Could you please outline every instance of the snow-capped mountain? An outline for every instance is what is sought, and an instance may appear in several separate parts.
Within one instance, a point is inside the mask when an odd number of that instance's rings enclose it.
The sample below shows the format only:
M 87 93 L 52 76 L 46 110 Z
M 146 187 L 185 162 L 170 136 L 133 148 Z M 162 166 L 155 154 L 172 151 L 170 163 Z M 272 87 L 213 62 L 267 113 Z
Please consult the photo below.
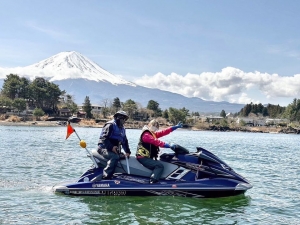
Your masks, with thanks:
M 104 100 L 112 100 L 117 97 L 123 102 L 131 99 L 145 107 L 146 107 L 150 99 L 158 102 L 161 109 L 168 109 L 169 107 L 180 108 L 184 107 L 193 112 L 215 112 L 220 113 L 223 109 L 226 112 L 239 112 L 245 105 L 223 102 L 205 101 L 199 98 L 190 98 L 174 93 L 157 89 L 153 89 L 140 86 L 122 79 L 108 72 L 95 63 L 79 53 L 72 51 L 70 52 L 62 52 L 39 62 L 25 67 L 9 68 L 0 68 L 0 88 L 3 84 L 3 80 L 11 73 L 26 77 L 33 80 L 37 77 L 42 77 L 58 85 L 60 89 L 73 96 L 75 101 L 79 105 L 83 103 L 86 96 L 89 96 L 92 104 L 101 105 Z
M 115 85 L 123 84 L 132 86 L 136 85 L 125 80 L 121 79 L 105 70 L 95 63 L 86 57 L 79 53 L 74 51 L 70 51 L 68 52 L 62 52 L 39 62 L 22 68 L 13 68 L 12 71 L 14 71 L 20 76 L 25 76 L 32 80 L 36 77 L 43 77 L 47 79 L 52 82 L 61 80 L 74 79 L 85 79 L 94 81 L 98 82 L 102 81 L 104 82 L 108 82 Z

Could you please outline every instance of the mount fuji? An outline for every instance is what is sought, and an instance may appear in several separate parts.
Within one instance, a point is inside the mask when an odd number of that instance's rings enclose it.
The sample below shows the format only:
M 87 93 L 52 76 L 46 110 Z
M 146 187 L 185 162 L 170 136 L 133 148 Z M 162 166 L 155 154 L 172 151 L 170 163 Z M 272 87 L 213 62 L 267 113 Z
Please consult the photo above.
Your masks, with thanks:
M 226 112 L 239 112 L 245 105 L 223 102 L 205 101 L 199 98 L 189 98 L 178 94 L 160 90 L 143 87 L 120 78 L 108 72 L 92 61 L 78 52 L 72 51 L 68 52 L 62 52 L 39 62 L 25 67 L 9 68 L 0 68 L 0 86 L 2 87 L 4 78 L 11 73 L 33 80 L 37 77 L 42 77 L 58 85 L 61 90 L 65 90 L 70 95 L 74 96 L 74 101 L 78 104 L 82 104 L 86 96 L 89 96 L 92 104 L 101 105 L 104 99 L 112 100 L 117 97 L 123 102 L 129 99 L 131 99 L 145 107 L 147 106 L 149 100 L 153 100 L 158 102 L 160 107 L 164 110 L 170 107 L 179 108 L 186 108 L 193 112 L 209 113 L 220 113 L 223 109 Z

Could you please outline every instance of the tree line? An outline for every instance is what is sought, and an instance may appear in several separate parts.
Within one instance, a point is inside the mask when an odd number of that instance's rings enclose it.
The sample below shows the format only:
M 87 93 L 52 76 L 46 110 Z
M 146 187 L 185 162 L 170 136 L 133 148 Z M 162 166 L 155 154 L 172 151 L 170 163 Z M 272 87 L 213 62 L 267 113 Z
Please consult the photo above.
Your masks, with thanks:
M 189 114 L 189 110 L 185 108 L 178 109 L 171 107 L 163 111 L 159 106 L 159 103 L 153 100 L 149 100 L 146 109 L 139 103 L 131 99 L 129 99 L 124 102 L 120 101 L 119 97 L 115 97 L 112 101 L 108 99 L 104 99 L 102 103 L 102 114 L 104 118 L 106 118 L 111 115 L 115 114 L 119 110 L 124 110 L 129 115 L 129 119 L 136 120 L 136 119 L 141 120 L 147 120 L 153 117 L 161 117 L 175 124 L 180 121 L 185 122 L 186 118 Z M 86 96 L 83 106 L 83 109 L 86 113 L 86 118 L 94 118 L 98 115 L 94 115 L 90 112 L 92 111 L 92 106 L 90 100 L 88 96 Z
M 60 97 L 64 92 L 59 89 L 58 85 L 48 81 L 43 78 L 37 77 L 32 82 L 28 79 L 24 77 L 20 77 L 15 74 L 8 74 L 5 79 L 1 90 L 0 101 L 0 107 L 11 107 L 15 108 L 19 111 L 25 110 L 27 106 L 36 108 L 36 114 L 49 113 L 56 113 L 58 110 L 57 105 L 59 102 Z
M 290 120 L 291 121 L 299 121 L 300 119 L 300 99 L 295 98 L 292 103 L 290 103 L 287 107 L 283 107 L 279 105 L 275 105 L 269 104 L 265 106 L 264 107 L 261 103 L 257 104 L 252 104 L 254 103 L 247 104 L 242 108 L 238 114 L 238 115 L 246 117 L 251 113 L 256 114 L 256 115 L 260 114 L 265 117 L 276 118 L 285 118 Z
M 60 109 L 65 108 L 69 109 L 72 114 L 78 112 L 78 105 L 73 101 L 73 97 L 65 92 L 64 90 L 60 90 L 59 86 L 43 78 L 39 77 L 36 78 L 32 81 L 24 77 L 20 77 L 16 74 L 8 74 L 5 79 L 0 94 L 0 108 L 14 108 L 21 112 L 28 108 L 34 108 L 33 114 L 36 116 L 41 116 L 45 114 L 52 115 L 58 115 Z M 131 99 L 126 100 L 125 102 L 121 102 L 117 96 L 112 102 L 108 99 L 104 99 L 102 103 L 102 114 L 105 119 L 120 109 L 126 111 L 131 119 L 135 118 L 138 113 L 146 115 L 146 118 L 153 117 L 162 117 L 174 123 L 181 121 L 184 121 L 189 112 L 186 108 L 178 109 L 170 107 L 168 110 L 162 111 L 157 101 L 150 100 L 146 108 L 144 108 L 138 103 Z M 86 96 L 83 105 L 83 110 L 86 114 L 86 118 L 94 118 L 99 115 L 92 115 L 92 105 L 88 96 Z

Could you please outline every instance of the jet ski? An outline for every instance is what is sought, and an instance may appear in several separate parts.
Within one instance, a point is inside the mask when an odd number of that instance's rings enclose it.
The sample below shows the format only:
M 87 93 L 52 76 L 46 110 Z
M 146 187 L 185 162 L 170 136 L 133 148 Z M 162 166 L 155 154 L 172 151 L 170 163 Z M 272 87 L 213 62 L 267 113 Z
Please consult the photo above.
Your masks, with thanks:
M 57 184 L 52 188 L 55 193 L 62 193 L 66 195 L 97 196 L 176 196 L 198 198 L 212 198 L 239 195 L 244 193 L 253 187 L 248 180 L 234 171 L 231 167 L 211 152 L 198 146 L 193 153 L 179 145 L 175 145 L 174 152 L 161 154 L 158 159 L 164 165 L 164 171 L 158 183 L 150 184 L 149 179 L 152 172 L 141 164 L 132 156 L 128 158 L 124 157 L 119 161 L 112 180 L 102 180 L 103 169 L 106 168 L 107 160 L 100 155 L 96 150 L 92 150 L 88 155 L 92 160 L 94 164 L 77 180 Z

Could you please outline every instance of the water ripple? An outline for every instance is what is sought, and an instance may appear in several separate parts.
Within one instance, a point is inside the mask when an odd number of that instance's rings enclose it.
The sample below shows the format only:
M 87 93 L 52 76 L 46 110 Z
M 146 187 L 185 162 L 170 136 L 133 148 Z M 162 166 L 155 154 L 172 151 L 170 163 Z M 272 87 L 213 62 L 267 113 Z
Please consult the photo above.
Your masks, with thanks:
M 300 219 L 297 211 L 300 207 L 300 192 L 298 188 L 300 184 L 299 173 L 300 155 L 298 135 L 270 134 L 256 134 L 233 132 L 209 132 L 177 131 L 163 138 L 163 140 L 180 144 L 194 152 L 198 146 L 211 150 L 238 172 L 250 180 L 254 187 L 242 196 L 214 199 L 191 199 L 175 197 L 75 197 L 54 194 L 51 189 L 54 184 L 64 180 L 76 178 L 86 170 L 92 163 L 86 156 L 86 151 L 80 148 L 78 139 L 75 134 L 65 141 L 66 132 L 65 127 L 11 127 L 0 126 L 0 136 L 3 140 L 0 149 L 1 164 L 0 183 L 1 194 L 0 199 L 0 224 L 124 224 L 300 224 Z M 101 129 L 81 128 L 75 128 L 80 137 L 86 141 L 90 150 L 97 146 L 98 137 Z M 140 135 L 140 130 L 128 130 L 129 142 L 133 155 Z

